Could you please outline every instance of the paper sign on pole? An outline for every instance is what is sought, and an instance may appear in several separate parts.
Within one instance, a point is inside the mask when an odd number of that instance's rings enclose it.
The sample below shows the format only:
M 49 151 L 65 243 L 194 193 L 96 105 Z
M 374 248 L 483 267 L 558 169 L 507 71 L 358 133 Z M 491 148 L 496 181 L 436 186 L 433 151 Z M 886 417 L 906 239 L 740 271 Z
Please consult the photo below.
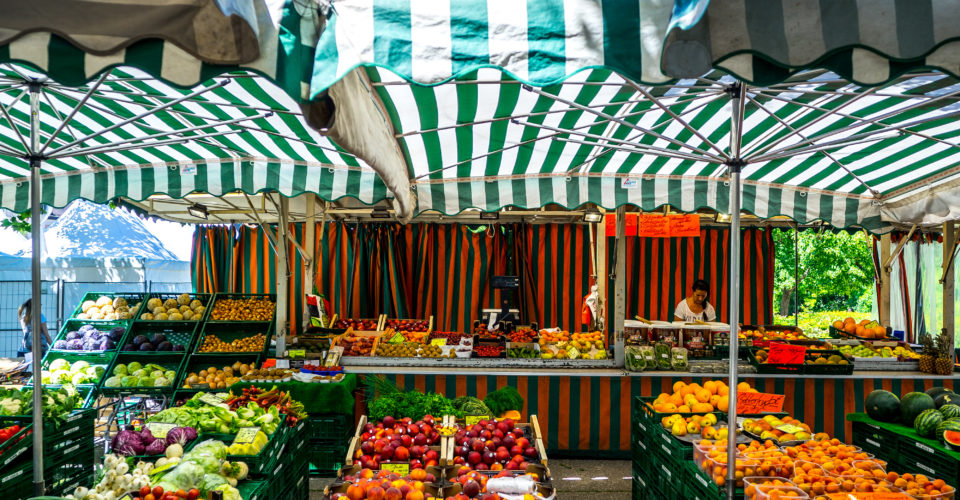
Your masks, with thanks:
M 785 396 L 778 394 L 743 392 L 737 392 L 737 406 L 736 410 L 738 415 L 751 415 L 767 413 L 777 413 L 782 411 Z
M 770 343 L 767 362 L 773 364 L 803 364 L 804 362 L 806 347 L 804 346 L 780 343 Z
M 605 214 L 605 233 L 607 237 L 612 237 L 616 236 L 616 218 L 615 214 Z
M 671 215 L 667 216 L 669 231 L 671 237 L 700 237 L 700 217 L 696 214 L 685 214 L 681 215 Z

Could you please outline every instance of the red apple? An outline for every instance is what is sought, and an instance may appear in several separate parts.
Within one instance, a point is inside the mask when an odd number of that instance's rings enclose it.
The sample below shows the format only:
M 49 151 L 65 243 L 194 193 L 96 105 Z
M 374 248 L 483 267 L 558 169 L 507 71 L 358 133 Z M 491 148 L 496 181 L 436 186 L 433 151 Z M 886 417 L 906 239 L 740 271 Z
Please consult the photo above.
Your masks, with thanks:
M 418 459 L 414 459 L 410 461 L 410 468 L 413 469 L 421 469 L 424 467 L 423 466 L 422 462 Z
M 427 460 L 439 460 L 439 453 L 435 450 L 429 450 L 424 454 L 424 458 Z
M 496 460 L 499 462 L 506 462 L 510 460 L 511 456 L 505 448 L 500 448 L 496 453 Z
M 485 453 L 484 451 L 482 458 L 484 463 L 488 465 L 492 465 L 496 460 L 497 456 L 495 452 L 490 451 L 486 451 Z
M 537 450 L 533 447 L 529 447 L 524 450 L 524 457 L 532 459 L 536 459 L 538 455 Z
M 455 465 L 461 465 L 465 463 L 466 462 L 463 456 L 456 456 L 453 461 Z
M 504 437 L 502 441 L 501 442 L 503 446 L 509 449 L 516 445 L 516 439 L 509 435 L 505 437 Z
M 401 446 L 394 451 L 393 455 L 396 460 L 401 461 L 406 461 L 410 459 L 410 453 L 408 448 Z
M 361 450 L 364 455 L 371 455 L 375 452 L 374 443 L 370 441 L 364 441 L 361 445 Z
M 485 442 L 480 439 L 476 439 L 472 441 L 470 446 L 473 451 L 477 451 L 478 452 L 483 451 L 485 447 Z
M 475 465 L 481 463 L 482 459 L 481 454 L 477 451 L 472 451 L 467 455 L 467 460 L 470 464 Z
M 514 427 L 511 425 L 507 425 L 505 421 L 502 421 L 496 424 L 497 431 L 498 430 L 504 433 L 508 432 Z
M 423 446 L 427 444 L 427 436 L 423 434 L 417 434 L 413 439 L 414 444 L 421 446 Z
M 387 416 L 383 418 L 382 423 L 385 427 L 391 427 L 394 425 L 395 421 L 393 417 L 391 416 Z
M 400 439 L 403 447 L 408 447 L 408 448 L 414 443 L 414 439 L 412 438 L 408 435 L 403 435 Z

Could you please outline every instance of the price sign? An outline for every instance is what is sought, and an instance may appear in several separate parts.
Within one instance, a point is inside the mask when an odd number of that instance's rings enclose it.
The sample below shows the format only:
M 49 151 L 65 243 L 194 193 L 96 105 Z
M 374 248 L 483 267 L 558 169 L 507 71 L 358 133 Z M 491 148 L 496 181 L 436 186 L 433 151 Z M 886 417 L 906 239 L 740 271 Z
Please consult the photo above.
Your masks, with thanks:
M 490 417 L 487 415 L 466 415 L 465 418 L 466 425 L 469 427 L 475 425 L 482 420 L 488 420 Z
M 178 426 L 172 423 L 151 422 L 146 424 L 146 428 L 150 431 L 153 436 L 158 439 L 165 439 L 169 431 Z
M 447 338 L 434 338 L 436 339 L 432 339 L 430 344 L 434 346 L 438 346 L 441 347 L 446 346 L 447 342 Z
M 807 432 L 803 428 L 790 424 L 784 424 L 775 428 L 789 434 L 795 434 L 799 432 Z
M 290 358 L 304 358 L 306 354 L 306 350 L 304 349 L 289 349 L 288 352 Z
M 803 364 L 806 350 L 806 347 L 797 345 L 778 343 L 770 343 L 769 352 L 767 362 L 773 364 Z
M 237 434 L 232 444 L 248 444 L 253 443 L 255 438 L 260 429 L 259 425 L 254 427 L 243 427 L 239 429 Z
M 636 236 L 638 229 L 639 214 L 633 213 L 626 213 L 625 216 L 625 236 Z
M 664 238 L 670 237 L 669 224 L 667 218 L 660 214 L 648 214 L 639 214 L 638 226 L 637 231 L 637 236 L 641 237 Z
M 671 215 L 667 216 L 669 231 L 671 237 L 700 237 L 700 219 L 698 214 L 685 214 L 683 215 Z
M 737 397 L 737 413 L 741 415 L 750 415 L 766 413 L 776 413 L 782 411 L 785 395 L 762 393 L 752 393 L 738 392 Z
M 575 347 L 570 347 L 567 351 L 568 357 L 571 359 L 579 359 L 581 355 L 580 351 Z
M 410 467 L 409 463 L 380 463 L 381 470 L 391 472 L 397 474 L 401 476 L 408 476 L 410 471 Z
M 225 403 L 223 399 L 219 397 L 212 393 L 205 393 L 200 396 L 200 401 L 206 404 L 213 406 L 217 406 L 229 409 L 229 406 Z
M 388 340 L 388 343 L 402 343 L 406 340 L 404 336 L 399 332 L 395 332 L 393 336 Z

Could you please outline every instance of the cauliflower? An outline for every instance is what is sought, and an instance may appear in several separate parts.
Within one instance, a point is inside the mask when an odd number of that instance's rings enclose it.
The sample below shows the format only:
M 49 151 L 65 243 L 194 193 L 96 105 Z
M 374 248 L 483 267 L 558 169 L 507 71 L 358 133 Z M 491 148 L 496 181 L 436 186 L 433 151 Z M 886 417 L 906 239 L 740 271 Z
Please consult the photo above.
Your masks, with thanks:
M 19 415 L 23 414 L 21 401 L 16 399 L 2 399 L 0 402 L 0 414 L 5 415 Z

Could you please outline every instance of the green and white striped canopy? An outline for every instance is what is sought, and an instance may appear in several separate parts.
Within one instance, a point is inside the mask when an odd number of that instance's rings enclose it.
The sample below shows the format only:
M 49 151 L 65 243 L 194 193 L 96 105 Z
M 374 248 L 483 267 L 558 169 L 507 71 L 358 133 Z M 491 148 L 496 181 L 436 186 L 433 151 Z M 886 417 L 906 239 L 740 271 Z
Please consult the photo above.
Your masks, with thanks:
M 716 74 L 659 87 L 640 86 L 606 70 L 593 70 L 541 89 L 527 86 L 493 69 L 483 69 L 434 87 L 412 85 L 385 69 L 366 68 L 368 74 L 391 119 L 414 180 L 420 211 L 434 210 L 449 214 L 475 207 L 489 212 L 509 205 L 528 208 L 554 204 L 572 208 L 588 202 L 611 208 L 630 203 L 649 211 L 668 204 L 685 212 L 705 208 L 727 212 L 726 160 L 730 155 L 732 77 Z M 881 87 L 862 88 L 825 71 L 802 73 L 787 82 L 766 87 L 747 86 L 743 139 L 743 209 L 761 217 L 786 216 L 804 223 L 820 219 L 839 227 L 859 226 L 877 231 L 885 222 L 914 222 L 897 218 L 898 203 L 934 183 L 945 184 L 960 173 L 960 121 L 960 82 L 939 72 L 901 77 Z
M 263 77 L 248 73 L 231 73 L 191 89 L 176 88 L 135 69 L 114 69 L 91 84 L 72 87 L 46 80 L 40 90 L 38 144 L 43 147 L 41 203 L 60 208 L 78 197 L 104 203 L 120 196 L 139 201 L 159 192 L 178 199 L 196 190 L 216 195 L 237 191 L 252 193 L 268 190 L 290 197 L 310 191 L 329 201 L 349 195 L 369 204 L 384 199 L 387 190 L 371 168 L 305 125 L 296 102 Z M 0 207 L 21 212 L 29 207 L 29 164 L 25 158 L 31 136 L 29 127 L 30 95 L 24 81 L 40 77 L 22 66 L 5 65 L 0 68 Z

